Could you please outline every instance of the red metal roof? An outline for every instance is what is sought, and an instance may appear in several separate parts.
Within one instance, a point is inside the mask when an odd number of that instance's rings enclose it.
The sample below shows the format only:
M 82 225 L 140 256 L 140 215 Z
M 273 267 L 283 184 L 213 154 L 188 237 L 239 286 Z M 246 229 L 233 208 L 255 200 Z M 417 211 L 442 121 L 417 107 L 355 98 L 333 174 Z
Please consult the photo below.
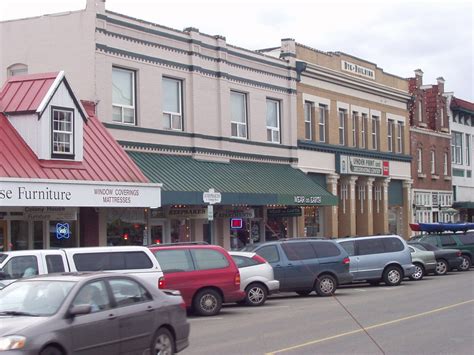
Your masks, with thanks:
M 454 97 L 453 97 L 451 101 L 451 108 L 454 109 L 463 109 L 469 111 L 474 112 L 474 103 L 467 101 Z
M 53 73 L 34 74 L 17 76 L 9 78 L 1 90 L 0 95 L 0 111 L 4 113 L 20 113 L 35 112 L 48 92 L 48 91 L 58 76 L 59 72 L 51 72 Z

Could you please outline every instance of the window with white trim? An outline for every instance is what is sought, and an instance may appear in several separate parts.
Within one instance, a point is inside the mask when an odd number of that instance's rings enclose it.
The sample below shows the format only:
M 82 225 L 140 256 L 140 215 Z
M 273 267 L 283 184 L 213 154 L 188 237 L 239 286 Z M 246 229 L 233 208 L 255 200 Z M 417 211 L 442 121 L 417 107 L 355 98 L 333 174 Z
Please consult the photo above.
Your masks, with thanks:
M 434 150 L 431 150 L 430 154 L 430 158 L 431 174 L 436 174 L 436 154 Z
M 422 107 L 423 105 L 422 100 L 419 100 L 418 103 L 418 118 L 419 122 L 423 122 Z
M 51 110 L 52 128 L 52 158 L 58 158 L 71 157 L 74 153 L 74 109 L 59 108 L 53 106 Z
M 238 92 L 231 91 L 231 137 L 245 139 L 247 138 L 247 94 Z
M 358 125 L 358 113 L 355 111 L 353 111 L 352 114 L 352 146 L 354 147 L 358 146 L 357 145 L 358 136 L 357 138 Z
M 443 169 L 443 173 L 446 177 L 448 174 L 448 153 L 445 152 L 444 154 Z
M 394 134 L 393 136 L 394 125 L 394 121 L 392 120 L 388 120 L 387 127 L 387 147 L 389 152 L 393 152 L 394 151 L 393 142 Z
M 417 171 L 418 173 L 422 173 L 423 172 L 422 165 L 422 150 L 423 149 L 419 148 L 417 150 Z
M 166 129 L 182 131 L 183 129 L 183 118 L 182 109 L 183 105 L 182 100 L 182 81 L 173 78 L 163 77 L 162 82 L 162 96 L 163 118 L 163 127 Z
M 441 127 L 444 127 L 444 109 L 442 106 L 440 109 L 440 123 Z
M 304 105 L 304 112 L 305 132 L 305 139 L 308 140 L 312 140 L 312 121 L 313 123 L 312 110 L 313 104 L 314 103 L 306 101 Z
M 9 78 L 15 76 L 28 74 L 28 66 L 24 64 L 18 63 L 17 63 L 8 67 L 7 72 L 7 77 Z
M 267 130 L 267 141 L 274 143 L 280 143 L 280 103 L 278 100 L 268 99 L 266 100 L 267 108 L 266 120 Z
M 339 121 L 339 130 L 338 128 L 339 134 L 339 144 L 341 145 L 345 145 L 345 137 L 346 115 L 346 111 L 342 109 L 339 109 L 338 113 Z
M 403 122 L 399 121 L 398 123 L 397 121 L 397 153 L 403 153 L 403 132 L 404 126 Z
M 135 71 L 114 67 L 112 69 L 112 107 L 113 105 L 112 120 L 115 122 L 130 124 L 135 124 Z
M 322 142 L 326 142 L 326 134 L 327 110 L 327 106 L 325 105 L 321 105 L 320 103 L 319 108 L 319 121 L 318 125 L 319 131 L 319 141 Z
M 373 115 L 372 118 L 372 149 L 376 150 L 378 149 L 379 123 L 379 119 L 378 117 Z
M 469 134 L 465 134 L 465 143 L 466 149 L 465 151 L 466 165 L 469 166 L 471 165 L 471 145 L 470 143 L 471 137 Z
M 456 164 L 462 164 L 463 162 L 463 149 L 462 145 L 463 135 L 462 133 L 453 131 L 452 134 L 451 146 L 452 150 L 452 162 Z
M 367 127 L 368 119 L 367 114 L 362 113 L 361 132 L 361 139 L 360 148 L 364 148 L 364 150 L 367 146 Z

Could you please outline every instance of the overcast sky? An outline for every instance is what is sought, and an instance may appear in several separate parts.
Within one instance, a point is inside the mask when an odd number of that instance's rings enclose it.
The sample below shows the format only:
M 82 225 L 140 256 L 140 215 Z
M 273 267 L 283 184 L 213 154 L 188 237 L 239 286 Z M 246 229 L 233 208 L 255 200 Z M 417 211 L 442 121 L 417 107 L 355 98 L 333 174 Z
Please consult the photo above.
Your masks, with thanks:
M 421 68 L 424 73 L 424 84 L 434 84 L 439 76 L 445 77 L 445 91 L 453 91 L 457 97 L 474 102 L 474 40 L 474 7 L 472 1 L 462 0 L 397 0 L 334 1 L 326 0 L 229 0 L 196 1 L 188 0 L 106 0 L 106 9 L 181 30 L 187 27 L 197 27 L 201 32 L 213 35 L 217 34 L 225 36 L 228 43 L 250 49 L 258 49 L 279 46 L 281 38 L 295 38 L 297 42 L 324 51 L 341 51 L 375 63 L 387 72 L 403 77 L 414 76 L 414 69 Z M 0 21 L 85 8 L 86 0 L 0 0 Z

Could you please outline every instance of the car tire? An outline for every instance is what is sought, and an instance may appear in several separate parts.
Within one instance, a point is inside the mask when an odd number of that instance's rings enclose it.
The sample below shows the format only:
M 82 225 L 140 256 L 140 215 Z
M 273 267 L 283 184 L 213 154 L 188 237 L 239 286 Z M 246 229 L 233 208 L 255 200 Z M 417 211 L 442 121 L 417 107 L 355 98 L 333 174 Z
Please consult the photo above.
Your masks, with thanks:
M 384 282 L 387 286 L 398 286 L 402 281 L 403 276 L 402 271 L 399 266 L 388 266 L 385 270 L 383 274 L 383 278 Z
M 164 328 L 160 328 L 156 333 L 151 346 L 151 354 L 164 355 L 171 355 L 175 354 L 175 346 L 174 337 L 168 329 Z
M 300 296 L 307 296 L 313 291 L 311 290 L 305 290 L 303 291 L 296 291 L 296 293 Z
M 410 280 L 417 281 L 422 280 L 425 274 L 425 270 L 422 264 L 418 263 L 415 263 L 415 271 L 410 277 L 409 275 Z
M 443 259 L 439 259 L 435 261 L 437 262 L 435 271 L 436 275 L 445 275 L 448 273 L 449 267 L 447 262 Z
M 222 298 L 219 292 L 213 289 L 203 289 L 198 292 L 195 296 L 193 302 L 193 308 L 196 313 L 201 316 L 213 316 L 219 313 L 222 306 Z
M 265 302 L 267 298 L 268 293 L 266 288 L 263 284 L 259 283 L 251 283 L 245 290 L 246 294 L 245 303 L 249 306 L 262 306 Z
M 325 275 L 320 275 L 317 279 L 315 285 L 315 290 L 318 295 L 324 297 L 330 296 L 334 294 L 337 288 L 337 283 L 336 279 L 332 276 L 328 274 L 323 274 Z
M 39 354 L 42 355 L 64 355 L 64 353 L 62 350 L 55 346 L 48 346 L 41 350 Z
M 462 255 L 463 260 L 462 264 L 458 267 L 459 271 L 468 271 L 470 269 L 471 265 L 471 258 L 467 255 Z

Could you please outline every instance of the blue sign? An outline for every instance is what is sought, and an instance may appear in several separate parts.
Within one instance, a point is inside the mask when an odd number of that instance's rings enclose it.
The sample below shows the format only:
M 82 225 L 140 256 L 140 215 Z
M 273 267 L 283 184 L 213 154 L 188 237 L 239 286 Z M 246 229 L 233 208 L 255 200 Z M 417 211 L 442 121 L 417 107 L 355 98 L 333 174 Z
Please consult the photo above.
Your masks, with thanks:
M 56 237 L 58 240 L 65 239 L 69 239 L 70 237 L 70 228 L 69 223 L 57 223 L 56 226 Z

